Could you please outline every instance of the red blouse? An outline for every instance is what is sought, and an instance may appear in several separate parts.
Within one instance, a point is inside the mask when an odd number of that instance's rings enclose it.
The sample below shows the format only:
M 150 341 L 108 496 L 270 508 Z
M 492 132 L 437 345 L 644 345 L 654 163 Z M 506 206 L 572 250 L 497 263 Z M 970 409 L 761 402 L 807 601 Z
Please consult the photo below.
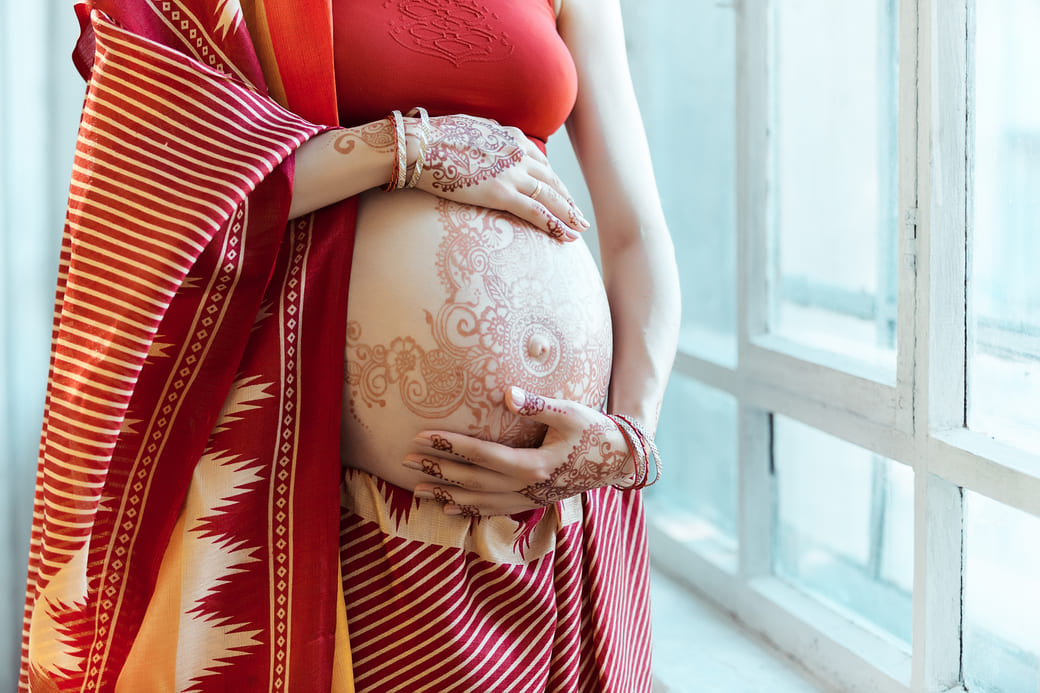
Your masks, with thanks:
M 576 68 L 566 46 L 557 32 L 552 0 L 334 0 L 333 15 L 337 94 L 341 123 L 348 126 L 378 120 L 395 109 L 405 112 L 415 106 L 425 106 L 432 115 L 463 113 L 490 118 L 523 130 L 528 136 L 544 141 L 564 123 L 574 104 L 577 88 Z

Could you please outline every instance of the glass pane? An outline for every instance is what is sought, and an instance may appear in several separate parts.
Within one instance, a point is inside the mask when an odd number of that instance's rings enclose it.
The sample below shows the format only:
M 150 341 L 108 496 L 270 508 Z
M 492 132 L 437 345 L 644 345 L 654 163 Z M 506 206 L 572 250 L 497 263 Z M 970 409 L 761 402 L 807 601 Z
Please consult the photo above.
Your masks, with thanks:
M 689 513 L 692 525 L 720 538 L 729 545 L 735 546 L 737 534 L 737 422 L 738 408 L 736 398 L 673 372 L 665 397 L 656 439 L 664 464 L 664 475 L 661 481 L 646 491 L 651 497 L 683 513 Z
M 631 69 L 651 147 L 660 194 L 675 245 L 683 296 L 682 349 L 727 365 L 735 364 L 736 285 L 735 60 L 735 12 L 731 4 L 707 0 L 676 2 L 669 0 L 628 0 L 623 3 Z
M 1040 689 L 1040 552 L 1032 549 L 1040 532 L 1040 518 L 1019 511 L 972 492 L 965 492 L 964 682 L 969 690 L 984 693 L 1034 693 Z
M 1040 22 L 1040 5 L 1034 0 L 991 0 L 976 3 L 977 39 L 975 53 L 974 153 L 971 273 L 971 335 L 973 348 L 970 363 L 968 426 L 1032 450 L 1040 451 L 1040 296 L 1040 274 L 1035 267 L 1040 254 L 1040 90 L 1036 89 L 1035 76 L 1040 68 L 1040 44 L 1035 40 Z
M 897 130 L 896 116 L 897 74 L 896 16 L 894 0 L 839 2 L 831 0 L 800 0 L 776 2 L 771 73 L 773 103 L 771 201 L 772 229 L 771 258 L 772 265 L 770 331 L 788 339 L 875 365 L 894 376 L 896 332 Z
M 775 563 L 776 574 L 844 612 L 865 621 L 909 645 L 912 626 L 913 532 L 913 472 L 907 467 L 795 421 L 774 414 L 774 459 L 777 478 L 778 506 Z

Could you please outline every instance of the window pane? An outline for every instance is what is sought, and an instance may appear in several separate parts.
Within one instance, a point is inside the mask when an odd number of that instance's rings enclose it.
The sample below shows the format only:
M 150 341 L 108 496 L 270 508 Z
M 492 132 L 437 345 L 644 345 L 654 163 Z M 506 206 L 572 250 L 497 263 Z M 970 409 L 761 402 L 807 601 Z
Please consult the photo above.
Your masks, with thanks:
M 970 690 L 991 693 L 1034 692 L 1040 690 L 1040 554 L 1033 548 L 1040 533 L 1040 519 L 971 492 L 965 492 L 964 681 Z
M 631 67 L 652 150 L 658 186 L 675 245 L 683 294 L 682 349 L 725 364 L 735 363 L 736 286 L 735 75 L 735 12 L 731 4 L 705 0 L 674 3 L 670 0 L 627 0 L 624 4 Z
M 664 472 L 661 482 L 647 490 L 651 497 L 681 512 L 690 514 L 691 524 L 702 528 L 732 546 L 736 544 L 737 466 L 737 402 L 732 396 L 701 384 L 677 373 L 673 373 L 666 393 L 656 440 L 662 455 Z
M 776 574 L 836 607 L 868 622 L 909 645 L 912 625 L 911 601 L 913 562 L 913 477 L 909 468 L 792 420 L 774 414 L 774 457 L 777 479 L 778 507 L 775 568 Z
M 1036 27 L 1040 26 L 1040 5 L 1034 0 L 988 0 L 976 3 L 977 36 L 975 62 L 973 209 L 970 293 L 973 349 L 970 366 L 969 426 L 1032 450 L 1040 451 L 1040 300 L 1040 274 L 1035 267 L 1040 254 L 1040 90 L 1036 89 L 1035 76 L 1040 68 L 1040 46 L 1036 39 Z
M 772 156 L 772 265 L 770 330 L 788 339 L 871 363 L 894 375 L 896 331 L 897 127 L 896 120 L 897 66 L 895 0 L 840 2 L 829 0 L 790 0 L 776 3 L 771 74 L 773 99 Z

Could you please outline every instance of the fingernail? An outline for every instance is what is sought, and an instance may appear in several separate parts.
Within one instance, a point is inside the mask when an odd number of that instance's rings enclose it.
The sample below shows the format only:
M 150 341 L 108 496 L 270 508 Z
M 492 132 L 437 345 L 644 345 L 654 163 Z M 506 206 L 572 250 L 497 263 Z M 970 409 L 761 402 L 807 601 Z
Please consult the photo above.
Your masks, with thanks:
M 525 398 L 525 392 L 519 387 L 514 386 L 510 388 L 510 395 L 513 402 L 515 406 L 519 407 L 523 405 Z
M 433 492 L 426 490 L 421 490 L 417 489 L 412 492 L 414 496 L 422 499 L 431 500 L 435 498 Z
M 405 459 L 402 463 L 404 467 L 415 470 L 422 471 L 422 465 L 414 460 L 409 459 Z
M 458 506 L 452 505 L 446 505 L 444 508 L 444 514 L 453 516 L 462 514 L 461 510 Z
M 570 228 L 566 228 L 564 235 L 566 239 L 570 241 L 574 241 L 580 238 L 579 234 Z

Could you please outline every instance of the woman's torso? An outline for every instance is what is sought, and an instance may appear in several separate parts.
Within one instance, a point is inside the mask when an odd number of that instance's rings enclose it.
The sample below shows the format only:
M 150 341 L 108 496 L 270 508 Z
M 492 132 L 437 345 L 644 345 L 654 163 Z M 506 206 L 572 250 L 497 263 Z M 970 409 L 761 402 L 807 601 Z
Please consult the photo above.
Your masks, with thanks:
M 445 201 L 417 190 L 387 194 L 377 190 L 361 197 L 348 309 L 347 378 L 344 394 L 344 461 L 409 489 L 423 477 L 400 466 L 415 434 L 424 429 L 456 430 L 515 445 L 537 445 L 544 429 L 507 413 L 501 399 L 508 385 L 598 406 L 605 396 L 611 361 L 611 328 L 607 303 L 598 271 L 584 242 L 561 244 L 511 215 Z M 574 65 L 555 29 L 551 0 L 336 0 L 335 13 L 338 94 L 342 123 L 349 125 L 377 120 L 393 109 L 405 110 L 422 104 L 434 115 L 465 112 L 519 127 L 537 141 L 546 139 L 565 119 L 574 100 Z

